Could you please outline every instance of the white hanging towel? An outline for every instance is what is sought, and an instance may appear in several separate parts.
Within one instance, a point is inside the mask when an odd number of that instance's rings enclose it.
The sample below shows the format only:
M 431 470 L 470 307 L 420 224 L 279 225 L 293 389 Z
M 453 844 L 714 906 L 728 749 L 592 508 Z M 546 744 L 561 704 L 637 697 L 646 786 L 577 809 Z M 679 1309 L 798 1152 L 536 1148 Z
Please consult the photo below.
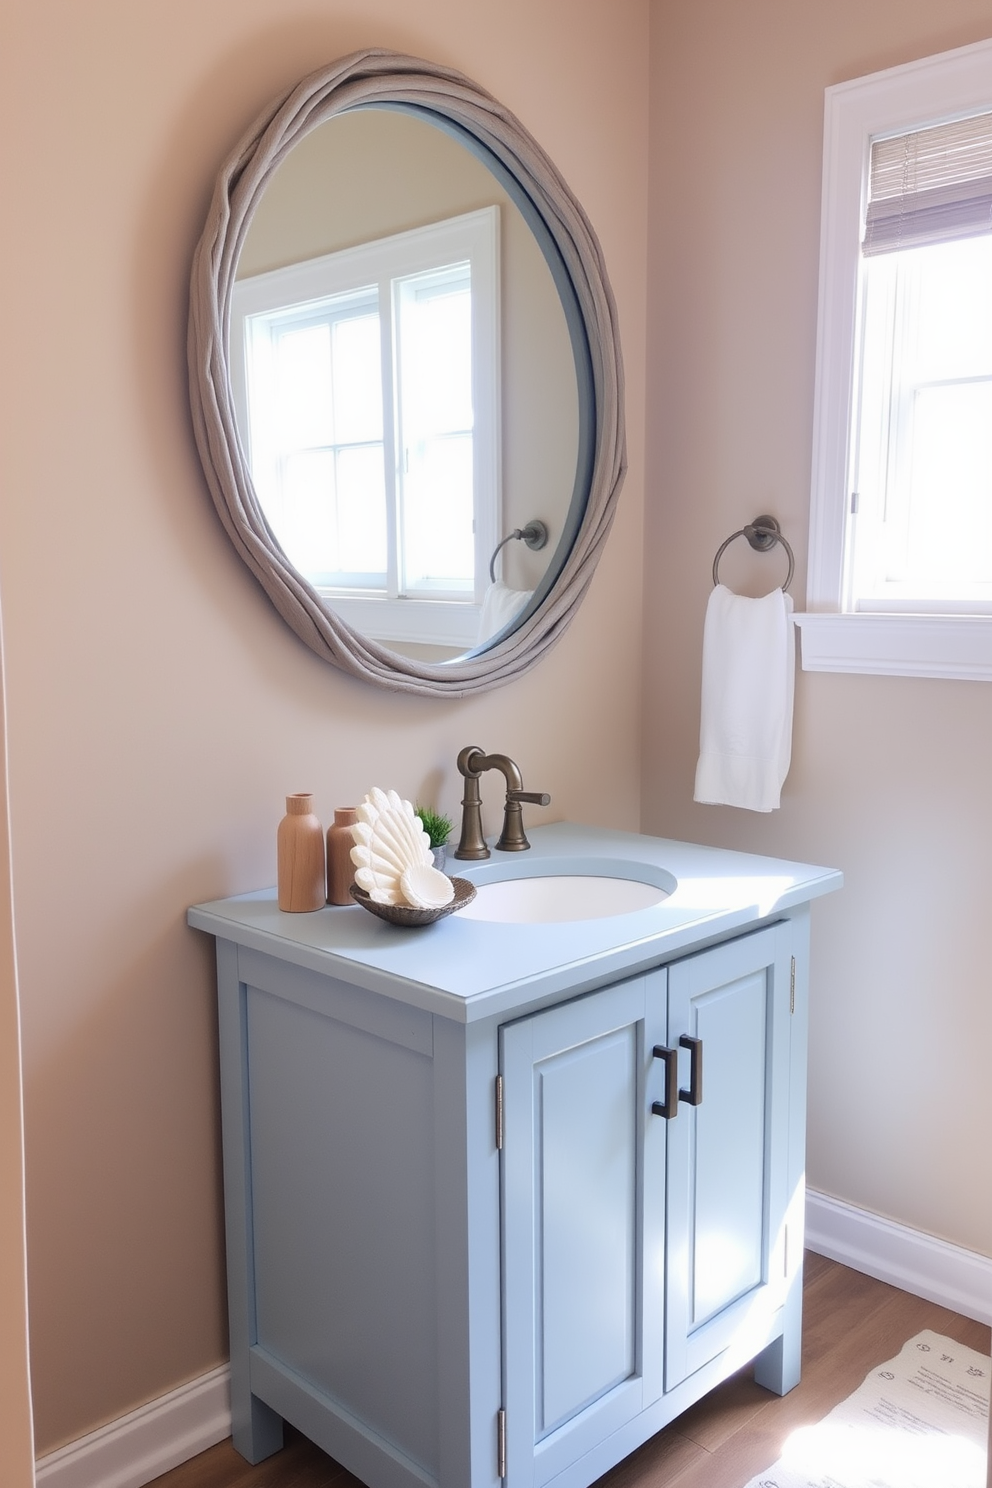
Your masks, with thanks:
M 791 760 L 795 657 L 793 606 L 790 596 L 779 588 L 761 599 L 738 596 L 719 583 L 709 598 L 704 625 L 700 751 L 696 774 L 694 800 L 710 804 L 725 804 L 761 812 L 776 810 Z
M 506 626 L 523 608 L 532 596 L 533 591 L 521 591 L 509 587 L 500 581 L 496 581 L 490 584 L 484 596 L 481 610 L 477 645 L 481 644 Z

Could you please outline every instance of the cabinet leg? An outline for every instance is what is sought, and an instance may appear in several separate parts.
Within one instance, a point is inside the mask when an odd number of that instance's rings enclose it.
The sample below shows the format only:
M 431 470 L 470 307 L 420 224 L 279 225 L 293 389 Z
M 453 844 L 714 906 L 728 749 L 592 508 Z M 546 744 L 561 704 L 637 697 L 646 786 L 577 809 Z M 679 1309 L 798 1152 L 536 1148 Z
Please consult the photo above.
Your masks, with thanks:
M 800 1379 L 799 1350 L 790 1346 L 790 1341 L 782 1335 L 758 1355 L 754 1362 L 754 1379 L 760 1385 L 778 1395 L 784 1395 L 797 1385 Z
M 232 1380 L 232 1441 L 235 1448 L 249 1463 L 255 1464 L 274 1454 L 283 1447 L 283 1419 L 267 1405 L 249 1392 L 237 1391 Z
M 801 1349 L 802 1295 L 801 1277 L 794 1279 L 784 1308 L 785 1322 L 783 1333 L 762 1351 L 754 1360 L 754 1377 L 756 1382 L 777 1395 L 785 1395 L 798 1384 L 801 1376 Z

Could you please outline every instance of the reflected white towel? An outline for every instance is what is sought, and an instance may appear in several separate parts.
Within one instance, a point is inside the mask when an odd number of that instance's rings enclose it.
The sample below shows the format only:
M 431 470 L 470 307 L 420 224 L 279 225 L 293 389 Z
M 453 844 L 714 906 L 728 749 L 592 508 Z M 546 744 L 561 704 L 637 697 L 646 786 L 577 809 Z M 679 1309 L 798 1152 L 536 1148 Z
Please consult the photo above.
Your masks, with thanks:
M 765 813 L 777 808 L 791 759 L 795 658 L 793 600 L 780 589 L 758 599 L 735 595 L 723 585 L 717 585 L 709 598 L 704 627 L 700 753 L 696 774 L 694 798 L 697 802 L 731 805 Z
M 481 644 L 509 624 L 531 598 L 533 591 L 521 591 L 510 587 L 498 580 L 490 585 L 485 594 L 481 609 L 477 644 Z

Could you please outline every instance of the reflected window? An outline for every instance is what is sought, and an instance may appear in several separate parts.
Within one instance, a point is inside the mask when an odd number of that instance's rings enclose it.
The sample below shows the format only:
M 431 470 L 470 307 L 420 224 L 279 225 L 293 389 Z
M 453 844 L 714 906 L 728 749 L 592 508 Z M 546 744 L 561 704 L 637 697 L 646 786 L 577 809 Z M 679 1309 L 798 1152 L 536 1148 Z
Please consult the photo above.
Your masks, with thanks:
M 287 557 L 316 586 L 384 590 L 388 574 L 386 499 L 384 466 L 382 374 L 378 304 L 375 289 L 337 296 L 309 305 L 259 313 L 245 317 L 247 401 L 251 467 L 256 490 L 267 519 Z
M 475 641 L 499 512 L 498 208 L 491 208 L 236 282 L 232 303 L 231 353 L 233 390 L 255 490 L 267 521 L 290 562 L 351 624 L 384 641 L 401 639 L 464 649 Z

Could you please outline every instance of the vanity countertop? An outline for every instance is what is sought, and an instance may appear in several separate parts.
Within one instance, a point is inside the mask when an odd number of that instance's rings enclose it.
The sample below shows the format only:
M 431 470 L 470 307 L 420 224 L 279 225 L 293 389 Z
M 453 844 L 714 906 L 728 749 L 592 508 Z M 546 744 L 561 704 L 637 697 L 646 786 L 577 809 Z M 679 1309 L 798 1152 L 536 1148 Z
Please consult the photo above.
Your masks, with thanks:
M 830 868 L 563 822 L 531 829 L 531 850 L 525 854 L 498 854 L 479 864 L 449 859 L 449 872 L 478 883 L 511 876 L 575 871 L 575 859 L 582 859 L 582 873 L 617 872 L 617 864 L 639 864 L 674 875 L 677 889 L 660 904 L 624 915 L 562 924 L 508 924 L 462 919 L 457 913 L 424 928 L 401 929 L 377 919 L 359 906 L 329 907 L 304 915 L 279 912 L 274 887 L 192 907 L 187 915 L 190 925 L 216 936 L 461 1022 L 473 1022 L 542 999 L 590 988 L 740 932 L 841 887 L 842 874 Z

